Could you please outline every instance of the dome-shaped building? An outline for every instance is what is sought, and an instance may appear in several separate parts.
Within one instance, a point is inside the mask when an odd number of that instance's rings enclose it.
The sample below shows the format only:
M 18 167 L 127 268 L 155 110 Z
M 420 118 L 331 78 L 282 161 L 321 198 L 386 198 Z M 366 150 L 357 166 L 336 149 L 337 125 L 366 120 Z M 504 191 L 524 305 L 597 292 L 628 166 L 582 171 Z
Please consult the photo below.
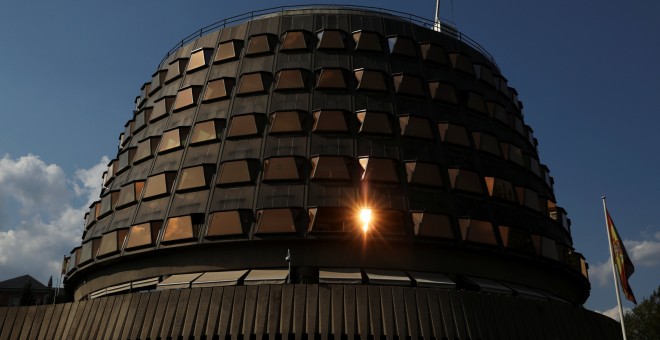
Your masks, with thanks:
M 249 15 L 219 22 L 186 39 L 165 57 L 143 88 L 119 141 L 119 149 L 103 178 L 103 191 L 86 216 L 82 244 L 72 251 L 65 284 L 88 310 L 77 308 L 90 322 L 78 330 L 83 338 L 103 308 L 92 304 L 101 300 L 112 323 L 104 335 L 123 338 L 190 337 L 280 337 L 451 338 L 529 338 L 539 334 L 601 337 L 612 323 L 579 307 L 589 296 L 585 259 L 572 247 L 569 219 L 557 204 L 548 167 L 541 163 L 532 129 L 524 121 L 521 102 L 493 59 L 483 48 L 448 25 L 433 31 L 433 21 L 389 11 L 352 8 L 308 7 Z

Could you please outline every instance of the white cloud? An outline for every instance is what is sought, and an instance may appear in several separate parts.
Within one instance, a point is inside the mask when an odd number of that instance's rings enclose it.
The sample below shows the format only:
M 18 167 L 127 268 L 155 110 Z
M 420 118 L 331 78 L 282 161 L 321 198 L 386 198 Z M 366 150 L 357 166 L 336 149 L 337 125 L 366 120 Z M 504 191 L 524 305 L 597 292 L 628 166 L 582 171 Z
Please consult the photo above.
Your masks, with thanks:
M 600 313 L 613 319 L 616 321 L 620 321 L 620 317 L 619 313 L 618 306 L 616 306 L 604 311 L 600 311 L 596 310 L 596 312 Z M 631 311 L 631 309 L 624 306 L 623 310 L 624 314 L 626 314 Z
M 7 206 L 13 205 L 17 207 L 17 211 L 11 214 L 3 213 L 9 217 L 0 222 L 6 225 L 0 225 L 0 280 L 24 274 L 30 274 L 45 283 L 50 275 L 56 276 L 59 272 L 63 255 L 79 244 L 83 226 L 83 218 L 90 202 L 97 198 L 101 189 L 101 176 L 108 163 L 108 157 L 103 157 L 99 163 L 87 169 L 79 169 L 69 181 L 63 170 L 55 164 L 46 164 L 38 156 L 30 155 L 13 159 L 5 154 L 0 160 L 0 202 L 8 202 Z M 84 204 L 77 206 L 71 202 L 81 198 L 85 200 Z
M 599 263 L 594 265 L 590 265 L 588 270 L 589 272 L 589 276 L 591 283 L 597 283 L 601 287 L 605 287 L 609 285 L 612 281 L 612 268 L 609 258 L 607 261 Z

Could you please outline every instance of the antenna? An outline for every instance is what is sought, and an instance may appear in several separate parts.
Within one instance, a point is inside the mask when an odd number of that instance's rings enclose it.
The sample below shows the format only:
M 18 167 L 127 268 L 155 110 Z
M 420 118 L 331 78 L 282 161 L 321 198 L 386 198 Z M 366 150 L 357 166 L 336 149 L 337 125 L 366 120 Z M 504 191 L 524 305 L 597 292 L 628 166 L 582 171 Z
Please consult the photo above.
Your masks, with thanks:
M 436 0 L 436 4 L 435 15 L 434 25 L 433 29 L 438 32 L 442 31 L 441 30 L 441 25 L 439 12 L 440 10 L 440 0 Z

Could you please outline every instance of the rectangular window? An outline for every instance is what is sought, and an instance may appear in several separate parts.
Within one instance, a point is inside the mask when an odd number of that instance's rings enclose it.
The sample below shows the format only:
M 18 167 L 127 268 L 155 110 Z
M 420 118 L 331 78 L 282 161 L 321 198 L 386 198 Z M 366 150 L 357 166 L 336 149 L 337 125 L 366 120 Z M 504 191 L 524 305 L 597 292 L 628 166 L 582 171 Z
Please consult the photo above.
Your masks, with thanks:
M 229 211 L 219 211 L 210 214 L 208 230 L 206 237 L 208 238 L 215 237 L 230 236 L 243 235 L 251 224 L 253 219 L 251 210 L 233 210 Z

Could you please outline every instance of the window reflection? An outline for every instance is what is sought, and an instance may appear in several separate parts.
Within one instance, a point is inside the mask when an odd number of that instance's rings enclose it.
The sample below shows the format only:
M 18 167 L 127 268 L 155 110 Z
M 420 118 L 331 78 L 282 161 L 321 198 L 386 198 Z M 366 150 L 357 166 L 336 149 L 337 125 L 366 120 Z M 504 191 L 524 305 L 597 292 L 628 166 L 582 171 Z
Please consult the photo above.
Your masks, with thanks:
M 342 31 L 325 29 L 317 33 L 318 42 L 317 49 L 322 50 L 338 50 L 345 49 L 344 38 L 345 40 L 345 35 Z

